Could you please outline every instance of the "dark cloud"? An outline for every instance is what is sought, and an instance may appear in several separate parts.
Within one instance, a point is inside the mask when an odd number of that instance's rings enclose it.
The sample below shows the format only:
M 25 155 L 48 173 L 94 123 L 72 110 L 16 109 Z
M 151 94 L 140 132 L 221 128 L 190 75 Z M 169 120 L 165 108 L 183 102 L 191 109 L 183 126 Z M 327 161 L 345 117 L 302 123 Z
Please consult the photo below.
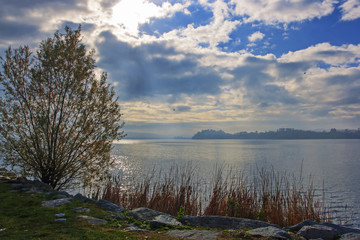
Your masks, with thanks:
M 19 39 L 32 36 L 34 37 L 38 35 L 39 33 L 38 28 L 39 27 L 34 25 L 21 23 L 11 22 L 0 22 L 0 35 L 3 41 L 4 40 L 8 40 Z
M 191 109 L 191 107 L 189 106 L 177 106 L 174 110 L 178 112 L 189 112 Z
M 119 82 L 119 86 L 118 91 L 121 93 L 120 98 L 127 100 L 130 99 L 140 99 L 144 97 L 152 97 L 156 95 L 175 95 L 185 94 L 189 95 L 196 94 L 215 94 L 220 93 L 220 86 L 222 81 L 217 72 L 210 68 L 199 66 L 194 56 L 189 55 L 184 58 L 179 60 L 175 59 L 178 54 L 173 48 L 166 47 L 163 43 L 155 43 L 145 44 L 135 47 L 127 43 L 119 41 L 111 33 L 103 33 L 102 35 L 105 39 L 98 47 L 100 58 L 98 65 L 108 72 L 111 80 Z
M 299 61 L 299 62 L 279 63 L 277 63 L 277 66 L 279 74 L 279 78 L 282 79 L 286 79 L 290 77 L 292 78 L 295 77 L 299 80 L 303 79 L 301 78 L 303 77 L 299 77 L 306 73 L 307 70 L 314 66 L 315 63 L 311 61 L 306 62 L 304 61 Z
M 327 78 L 327 82 L 331 85 L 336 85 L 351 84 L 360 81 L 360 70 L 356 70 L 351 73 L 343 74 L 338 74 Z
M 334 57 L 334 56 L 339 57 L 344 57 L 351 58 L 355 56 L 352 52 L 343 50 L 325 50 L 323 51 L 318 51 L 316 54 L 317 57 L 323 58 Z
M 311 114 L 312 116 L 317 117 L 325 117 L 330 115 L 330 112 L 334 110 L 333 108 L 328 108 L 324 107 L 326 108 L 317 109 L 312 111 Z
M 343 92 L 343 97 L 341 98 L 337 101 L 331 103 L 331 104 L 336 105 L 347 105 L 360 104 L 360 86 L 356 86 L 358 87 L 352 87 L 346 88 Z
M 275 79 L 266 72 L 272 64 L 275 67 L 280 66 L 279 70 L 282 72 L 282 75 L 291 76 L 292 71 L 287 72 L 289 73 L 284 72 L 285 66 L 280 64 L 273 60 L 268 60 L 254 57 L 246 58 L 246 65 L 239 67 L 232 71 L 235 77 L 235 79 L 233 83 L 234 87 L 245 87 L 246 91 L 245 96 L 250 102 L 257 105 L 261 108 L 265 108 L 270 106 L 274 104 L 278 104 L 291 105 L 297 104 L 301 101 L 290 94 L 284 87 L 278 86 L 273 83 Z M 298 64 L 290 64 L 289 66 L 295 70 L 299 71 L 303 71 L 305 65 L 303 62 Z

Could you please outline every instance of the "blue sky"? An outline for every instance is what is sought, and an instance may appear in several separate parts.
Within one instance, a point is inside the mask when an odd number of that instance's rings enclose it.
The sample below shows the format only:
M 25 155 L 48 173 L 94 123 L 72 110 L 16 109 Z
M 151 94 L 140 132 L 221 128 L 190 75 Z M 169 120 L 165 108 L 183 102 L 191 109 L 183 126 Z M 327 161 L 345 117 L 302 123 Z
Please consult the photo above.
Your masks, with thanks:
M 107 71 L 109 83 L 114 86 L 124 113 L 123 119 L 126 123 L 125 130 L 129 135 L 154 134 L 165 136 L 190 136 L 202 129 L 222 129 L 228 132 L 274 130 L 281 127 L 289 127 L 314 130 L 319 129 L 328 130 L 333 128 L 360 128 L 360 0 L 173 0 L 169 1 L 155 0 L 5 0 L 0 10 L 0 55 L 10 46 L 30 45 L 35 51 L 41 40 L 51 36 L 58 30 L 63 31 L 65 25 L 75 28 L 82 24 L 83 41 L 88 47 L 96 50 L 98 72 Z

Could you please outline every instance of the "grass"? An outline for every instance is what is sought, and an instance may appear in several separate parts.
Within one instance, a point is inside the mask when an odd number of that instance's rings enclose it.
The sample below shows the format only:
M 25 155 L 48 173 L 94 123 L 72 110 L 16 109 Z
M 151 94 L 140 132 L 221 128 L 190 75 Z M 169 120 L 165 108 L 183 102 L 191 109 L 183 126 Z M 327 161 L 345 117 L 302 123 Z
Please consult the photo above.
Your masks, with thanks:
M 227 170 L 224 166 L 215 168 L 215 173 L 212 179 L 212 186 L 209 190 L 200 185 L 191 166 L 172 167 L 168 174 L 160 173 L 157 177 L 152 174 L 136 184 L 131 188 L 124 186 L 120 178 L 114 176 L 108 180 L 105 187 L 99 196 L 129 209 L 140 207 L 147 207 L 176 216 L 189 215 L 215 215 L 256 219 L 261 220 L 282 226 L 288 226 L 296 224 L 307 219 L 319 222 L 330 220 L 330 215 L 323 201 L 316 197 L 311 177 L 306 185 L 301 173 L 298 178 L 293 174 L 277 172 L 273 169 L 257 169 L 250 178 L 244 171 L 237 171 L 230 167 Z
M 172 239 L 161 234 L 155 233 L 128 233 L 123 231 L 124 226 L 132 222 L 122 222 L 108 219 L 109 223 L 102 226 L 93 226 L 77 219 L 75 215 L 84 215 L 75 212 L 72 208 L 79 207 L 84 207 L 92 209 L 87 215 L 95 217 L 102 217 L 106 212 L 90 203 L 85 203 L 81 201 L 76 201 L 54 208 L 42 207 L 40 202 L 51 199 L 52 196 L 44 196 L 39 194 L 19 193 L 12 193 L 10 187 L 4 183 L 0 183 L 0 229 L 5 229 L 0 232 L 0 239 Z M 54 223 L 56 213 L 66 213 L 66 223 Z

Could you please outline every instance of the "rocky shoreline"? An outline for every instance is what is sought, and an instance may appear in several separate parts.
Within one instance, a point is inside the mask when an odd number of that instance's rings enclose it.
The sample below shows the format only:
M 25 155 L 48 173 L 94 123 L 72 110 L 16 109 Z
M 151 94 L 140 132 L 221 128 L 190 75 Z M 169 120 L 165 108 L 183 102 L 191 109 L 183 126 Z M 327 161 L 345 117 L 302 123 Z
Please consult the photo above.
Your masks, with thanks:
M 132 232 L 148 232 L 165 227 L 170 228 L 165 234 L 170 237 L 175 237 L 183 239 L 216 239 L 222 235 L 225 231 L 233 236 L 240 234 L 239 238 L 243 238 L 244 234 L 252 238 L 299 239 L 314 239 L 333 240 L 337 239 L 348 240 L 360 240 L 360 229 L 347 227 L 330 223 L 318 223 L 313 221 L 307 220 L 296 225 L 283 228 L 276 225 L 261 221 L 248 219 L 218 216 L 184 216 L 178 219 L 170 215 L 147 208 L 139 208 L 128 211 L 122 207 L 102 199 L 96 201 L 79 194 L 73 196 L 64 191 L 56 192 L 50 186 L 39 181 L 31 181 L 24 178 L 18 178 L 10 172 L 4 169 L 0 169 L 0 182 L 10 185 L 13 192 L 24 192 L 32 194 L 54 195 L 53 199 L 41 202 L 43 207 L 55 208 L 64 204 L 68 203 L 77 199 L 85 202 L 89 202 L 95 204 L 108 212 L 103 219 L 89 216 L 85 214 L 91 210 L 87 208 L 74 208 L 73 210 L 82 215 L 77 215 L 78 221 L 84 221 L 94 225 L 102 225 L 108 223 L 107 218 L 112 218 L 118 221 L 125 221 L 131 218 L 139 222 L 145 222 L 150 224 L 150 230 L 142 228 L 133 224 L 127 226 L 123 231 Z M 66 215 L 61 213 L 54 216 L 54 221 L 60 224 L 66 221 Z

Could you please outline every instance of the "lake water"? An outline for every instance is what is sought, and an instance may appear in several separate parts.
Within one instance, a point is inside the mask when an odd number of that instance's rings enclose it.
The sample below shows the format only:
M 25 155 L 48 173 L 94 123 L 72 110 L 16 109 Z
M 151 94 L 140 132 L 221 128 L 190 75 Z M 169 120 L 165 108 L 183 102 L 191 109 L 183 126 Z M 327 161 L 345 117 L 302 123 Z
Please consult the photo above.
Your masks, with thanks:
M 215 166 L 221 164 L 248 170 L 259 168 L 269 168 L 273 167 L 276 171 L 300 174 L 301 168 L 303 177 L 313 175 L 315 187 L 321 195 L 324 188 L 326 203 L 330 205 L 332 209 L 339 211 L 339 215 L 343 215 L 345 210 L 343 207 L 347 205 L 347 215 L 352 217 L 355 226 L 360 227 L 360 140 L 122 140 L 114 145 L 112 156 L 117 160 L 119 173 L 125 176 L 140 176 L 155 168 L 164 171 L 175 165 L 182 165 L 190 161 L 196 167 L 201 178 L 205 179 L 212 174 Z

